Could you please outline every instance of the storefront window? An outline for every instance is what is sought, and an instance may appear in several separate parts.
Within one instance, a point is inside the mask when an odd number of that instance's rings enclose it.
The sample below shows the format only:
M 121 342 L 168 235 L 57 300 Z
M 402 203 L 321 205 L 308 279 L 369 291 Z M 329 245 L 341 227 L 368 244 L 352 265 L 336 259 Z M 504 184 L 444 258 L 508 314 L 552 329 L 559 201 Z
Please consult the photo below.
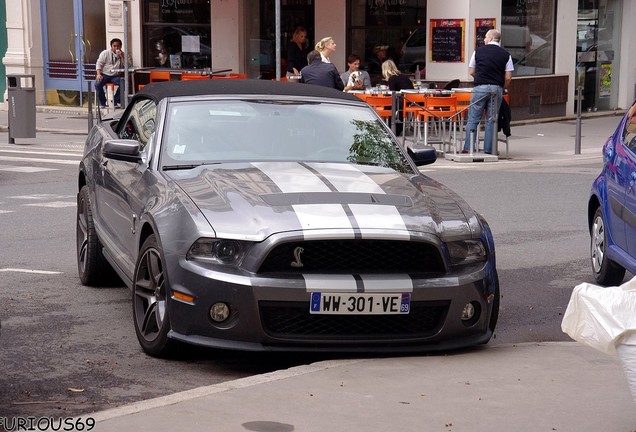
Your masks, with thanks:
M 170 68 L 199 69 L 211 67 L 211 11 L 210 0 L 144 0 L 143 5 L 143 66 L 148 67 L 153 66 Z
M 275 0 L 245 0 L 246 14 L 246 35 L 247 69 L 250 78 L 272 79 L 276 78 L 276 27 Z M 280 13 L 281 75 L 285 76 L 287 61 L 287 50 L 292 38 L 294 31 L 297 27 L 303 27 L 307 34 L 305 45 L 305 50 L 312 50 L 315 44 L 314 27 L 314 0 L 286 0 L 281 2 Z
M 422 77 L 425 77 L 426 41 L 426 0 L 403 0 L 392 2 L 371 2 L 367 0 L 348 0 L 348 17 L 347 54 L 358 54 L 362 60 L 362 64 L 371 76 L 373 85 L 381 79 L 380 64 L 387 59 L 392 59 L 403 72 L 413 73 L 419 65 Z
M 554 47 L 556 0 L 502 0 L 502 23 L 501 27 L 502 39 L 502 46 L 511 53 L 515 67 L 514 76 L 545 75 L 554 73 Z
M 582 99 L 581 108 L 585 111 L 592 111 L 613 109 L 617 106 L 618 88 L 618 74 L 613 72 L 618 71 L 620 57 L 616 55 L 620 48 L 620 35 L 622 12 L 622 2 L 618 0 L 579 0 L 579 5 L 577 25 L 577 86 L 582 87 Z

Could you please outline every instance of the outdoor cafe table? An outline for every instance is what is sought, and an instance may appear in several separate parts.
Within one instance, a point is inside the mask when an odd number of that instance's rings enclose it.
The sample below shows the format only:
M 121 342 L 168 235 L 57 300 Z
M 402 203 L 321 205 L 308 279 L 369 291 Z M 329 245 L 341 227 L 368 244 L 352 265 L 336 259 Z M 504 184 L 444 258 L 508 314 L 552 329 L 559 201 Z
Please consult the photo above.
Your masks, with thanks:
M 425 89 L 419 89 L 394 91 L 379 89 L 375 87 L 363 91 L 357 90 L 347 91 L 350 93 L 355 94 L 380 95 L 392 95 L 391 106 L 391 112 L 393 113 L 391 119 L 391 129 L 395 134 L 396 130 L 396 123 L 404 120 L 399 120 L 399 113 L 402 109 L 403 105 L 403 100 L 404 94 L 423 94 L 436 96 L 447 95 L 451 95 L 455 93 L 455 89 L 453 90 Z M 405 132 L 403 132 L 402 141 L 403 145 L 405 142 Z

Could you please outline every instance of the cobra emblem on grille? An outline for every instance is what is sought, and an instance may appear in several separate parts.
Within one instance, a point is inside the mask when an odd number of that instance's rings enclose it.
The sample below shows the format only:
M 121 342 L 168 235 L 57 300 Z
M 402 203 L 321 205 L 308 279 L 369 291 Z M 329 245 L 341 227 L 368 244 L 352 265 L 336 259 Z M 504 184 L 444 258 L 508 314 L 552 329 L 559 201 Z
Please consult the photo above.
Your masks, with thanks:
M 303 253 L 304 249 L 305 248 L 300 247 L 296 247 L 293 252 L 295 260 L 290 263 L 291 267 L 299 268 L 304 266 L 304 265 L 301 260 L 301 254 Z

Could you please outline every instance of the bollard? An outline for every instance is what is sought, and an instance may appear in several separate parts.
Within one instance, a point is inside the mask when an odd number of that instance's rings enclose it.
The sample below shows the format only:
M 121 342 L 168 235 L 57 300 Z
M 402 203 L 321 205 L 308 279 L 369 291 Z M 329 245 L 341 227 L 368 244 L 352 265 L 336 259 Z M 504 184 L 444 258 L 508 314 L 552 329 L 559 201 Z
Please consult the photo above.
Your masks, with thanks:
M 497 93 L 492 91 L 491 96 L 491 116 L 493 117 L 492 121 L 493 125 L 492 124 L 493 129 L 492 140 L 492 155 L 498 155 L 498 127 L 499 109 L 496 107 Z
M 577 155 L 581 154 L 581 128 L 582 124 L 581 112 L 582 90 L 582 86 L 577 86 L 577 93 L 576 97 L 577 103 L 576 128 L 575 141 L 575 145 L 574 154 Z

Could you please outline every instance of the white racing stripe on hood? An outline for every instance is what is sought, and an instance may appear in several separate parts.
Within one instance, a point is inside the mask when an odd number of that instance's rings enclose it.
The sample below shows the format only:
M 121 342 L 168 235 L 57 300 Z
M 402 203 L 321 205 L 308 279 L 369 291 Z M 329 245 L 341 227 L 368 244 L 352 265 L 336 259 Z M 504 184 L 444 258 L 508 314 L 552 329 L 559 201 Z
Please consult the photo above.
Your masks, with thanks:
M 329 187 L 317 176 L 309 170 L 299 164 L 264 162 L 252 164 L 270 178 L 283 193 L 322 192 L 330 192 Z M 292 205 L 302 229 L 315 229 L 322 228 L 351 230 L 351 236 L 354 236 L 349 218 L 340 204 L 325 204 L 315 205 L 310 204 L 306 205 Z
M 307 164 L 318 172 L 340 192 L 350 192 L 376 194 L 386 194 L 379 184 L 357 167 L 352 165 L 336 164 L 314 164 Z M 402 232 L 405 240 L 410 238 L 407 228 L 399 211 L 395 206 L 366 204 L 350 204 L 349 207 L 359 227 L 363 230 L 362 236 L 364 239 L 364 229 L 371 229 L 389 230 Z M 336 169 L 339 175 L 332 175 Z M 349 171 L 344 174 L 343 171 Z

